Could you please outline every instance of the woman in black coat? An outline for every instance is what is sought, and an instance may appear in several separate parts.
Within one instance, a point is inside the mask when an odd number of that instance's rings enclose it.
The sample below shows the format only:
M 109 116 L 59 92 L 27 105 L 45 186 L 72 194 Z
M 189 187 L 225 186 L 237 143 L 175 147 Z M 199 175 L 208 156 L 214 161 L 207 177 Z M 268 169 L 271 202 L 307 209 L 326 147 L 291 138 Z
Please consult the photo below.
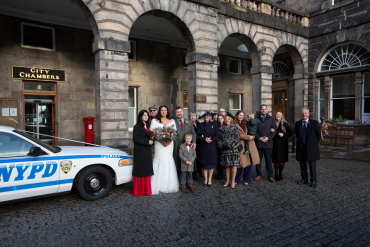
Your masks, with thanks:
M 149 117 L 149 113 L 145 110 L 141 110 L 138 115 L 137 123 L 134 127 L 133 131 L 134 151 L 134 157 L 133 176 L 132 189 L 130 193 L 135 196 L 152 195 L 151 184 L 151 176 L 154 175 L 152 162 L 152 158 L 151 145 L 153 145 L 153 140 L 150 140 L 147 132 L 148 132 L 150 126 Z
M 219 136 L 218 126 L 219 125 L 215 122 L 210 121 L 213 114 L 212 112 L 207 111 L 200 114 L 200 118 L 204 118 L 204 122 L 199 124 L 197 130 L 197 143 L 198 141 L 197 148 L 199 153 L 199 157 L 198 161 L 201 166 L 203 171 L 204 181 L 203 186 L 212 187 L 212 178 L 213 172 L 217 165 L 218 159 L 217 145 L 216 142 Z
M 288 123 L 285 119 L 282 112 L 277 112 L 275 116 L 275 121 L 277 128 L 276 133 L 273 139 L 273 146 L 272 161 L 274 165 L 275 173 L 275 180 L 278 181 L 283 179 L 282 172 L 284 168 L 285 164 L 288 160 L 288 154 L 289 150 L 288 145 L 288 139 L 291 137 L 292 133 L 291 129 Z

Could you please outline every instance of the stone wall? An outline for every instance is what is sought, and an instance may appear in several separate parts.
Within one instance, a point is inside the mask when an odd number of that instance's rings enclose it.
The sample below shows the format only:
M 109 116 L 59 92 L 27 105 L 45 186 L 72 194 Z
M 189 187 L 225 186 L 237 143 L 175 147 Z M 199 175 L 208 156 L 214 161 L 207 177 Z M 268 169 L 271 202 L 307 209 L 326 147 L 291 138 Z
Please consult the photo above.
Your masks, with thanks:
M 57 82 L 57 115 L 59 122 L 56 126 L 60 137 L 82 141 L 84 138 L 82 117 L 91 116 L 95 117 L 95 108 L 88 108 L 88 103 L 95 103 L 94 56 L 91 50 L 91 45 L 93 37 L 93 32 L 59 26 L 55 26 L 56 51 L 48 51 L 21 47 L 21 33 L 20 26 L 21 21 L 42 25 L 46 24 L 5 16 L 0 16 L 0 23 L 7 23 L 0 26 L 0 56 L 1 60 L 0 69 L 0 98 L 15 98 L 20 100 L 20 115 L 24 117 L 24 106 L 22 90 L 22 80 L 12 80 L 12 65 L 18 66 L 56 69 L 65 70 L 66 76 L 66 82 Z M 21 118 L 20 128 L 24 128 L 24 119 Z M 74 145 L 60 140 L 59 144 L 63 144 Z
M 229 108 L 229 94 L 242 94 L 242 109 L 246 112 L 253 112 L 257 109 L 252 108 L 252 78 L 250 72 L 250 68 L 247 64 L 251 65 L 251 61 L 246 59 L 242 59 L 242 69 L 241 74 L 237 74 L 229 73 L 229 56 L 223 55 L 219 55 L 220 61 L 220 65 L 218 69 L 218 102 L 219 108 L 222 107 L 228 110 Z
M 138 86 L 138 112 L 142 109 L 148 109 L 149 106 L 156 105 L 157 107 L 164 104 L 168 106 L 171 112 L 178 105 L 182 106 L 182 92 L 187 90 L 187 68 L 184 68 L 184 58 L 183 49 L 181 48 L 172 47 L 167 44 L 152 41 L 136 39 L 136 45 L 137 57 L 136 61 L 132 60 L 129 61 L 129 86 Z

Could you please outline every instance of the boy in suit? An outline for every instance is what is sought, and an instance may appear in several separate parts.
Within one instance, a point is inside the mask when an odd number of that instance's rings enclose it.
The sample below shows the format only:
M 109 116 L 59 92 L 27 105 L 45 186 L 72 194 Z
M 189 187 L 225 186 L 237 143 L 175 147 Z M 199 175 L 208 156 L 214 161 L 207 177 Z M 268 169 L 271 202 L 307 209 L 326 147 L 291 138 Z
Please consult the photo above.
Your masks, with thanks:
M 189 132 L 185 134 L 185 143 L 181 144 L 179 150 L 179 156 L 181 160 L 181 173 L 180 190 L 185 193 L 187 193 L 186 187 L 186 183 L 190 191 L 194 192 L 195 188 L 193 183 L 193 179 L 194 163 L 196 157 L 196 153 L 195 149 L 191 148 L 192 142 L 192 133 Z

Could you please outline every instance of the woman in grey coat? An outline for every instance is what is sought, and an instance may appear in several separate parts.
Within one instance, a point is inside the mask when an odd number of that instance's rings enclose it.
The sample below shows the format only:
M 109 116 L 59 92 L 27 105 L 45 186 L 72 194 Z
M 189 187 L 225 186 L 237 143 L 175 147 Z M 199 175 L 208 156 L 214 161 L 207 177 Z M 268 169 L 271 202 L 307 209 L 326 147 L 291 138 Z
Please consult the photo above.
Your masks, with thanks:
M 238 149 L 240 138 L 238 127 L 232 123 L 233 119 L 231 115 L 226 115 L 224 125 L 220 127 L 219 132 L 219 138 L 217 142 L 217 146 L 221 151 L 220 159 L 222 160 L 220 162 L 222 166 L 225 166 L 226 176 L 226 181 L 224 187 L 228 186 L 231 179 L 231 183 L 231 188 L 235 188 L 235 179 L 237 167 L 240 163 L 240 155 Z M 230 177 L 230 169 L 231 171 L 231 178 Z

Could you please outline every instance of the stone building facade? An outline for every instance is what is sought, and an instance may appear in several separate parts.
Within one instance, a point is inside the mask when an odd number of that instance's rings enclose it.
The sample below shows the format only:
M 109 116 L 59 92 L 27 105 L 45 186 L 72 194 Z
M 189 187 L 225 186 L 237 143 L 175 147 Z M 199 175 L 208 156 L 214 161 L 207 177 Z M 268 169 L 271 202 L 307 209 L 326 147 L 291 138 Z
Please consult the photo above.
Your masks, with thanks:
M 31 7 L 8 4 L 0 9 L 0 21 L 10 25 L 2 25 L 0 55 L 6 62 L 0 66 L 1 100 L 17 100 L 19 105 L 19 129 L 27 128 L 27 103 L 42 105 L 43 100 L 51 100 L 54 107 L 53 118 L 53 134 L 72 139 L 83 140 L 83 128 L 82 117 L 89 116 L 95 117 L 95 143 L 120 148 L 130 146 L 130 128 L 135 124 L 137 112 L 152 105 L 167 104 L 172 112 L 176 106 L 184 106 L 187 112 L 199 112 L 205 110 L 217 110 L 220 106 L 232 111 L 242 109 L 247 112 L 256 112 L 260 104 L 267 104 L 272 112 L 283 111 L 291 123 L 299 118 L 300 109 L 305 106 L 311 107 L 314 115 L 318 115 L 317 85 L 322 77 L 326 80 L 326 74 L 317 73 L 315 60 L 335 43 L 342 38 L 340 34 L 333 35 L 328 31 L 322 49 L 315 48 L 320 31 L 314 31 L 321 28 L 321 14 L 309 15 L 289 7 L 293 2 L 282 2 L 286 7 L 267 0 L 259 1 L 246 0 L 231 2 L 215 0 L 139 0 L 123 1 L 72 0 L 59 8 L 59 13 L 53 5 L 41 14 Z M 29 86 L 34 82 L 41 85 L 46 82 L 12 78 L 12 66 L 17 66 L 64 70 L 66 79 L 62 82 L 48 81 L 54 89 L 53 93 L 26 90 L 24 85 Z M 55 33 L 55 49 L 37 49 L 23 44 L 21 23 L 37 26 L 52 27 Z M 47 6 L 47 0 L 34 0 L 41 6 Z M 309 18 L 318 26 L 309 30 Z M 333 25 L 328 24 L 323 30 L 329 30 Z M 42 107 L 36 120 L 41 118 Z M 354 40 L 358 35 L 352 32 Z M 359 33 L 357 25 L 353 28 Z M 355 1 L 362 4 L 367 1 Z M 362 30 L 367 30 L 365 24 Z

